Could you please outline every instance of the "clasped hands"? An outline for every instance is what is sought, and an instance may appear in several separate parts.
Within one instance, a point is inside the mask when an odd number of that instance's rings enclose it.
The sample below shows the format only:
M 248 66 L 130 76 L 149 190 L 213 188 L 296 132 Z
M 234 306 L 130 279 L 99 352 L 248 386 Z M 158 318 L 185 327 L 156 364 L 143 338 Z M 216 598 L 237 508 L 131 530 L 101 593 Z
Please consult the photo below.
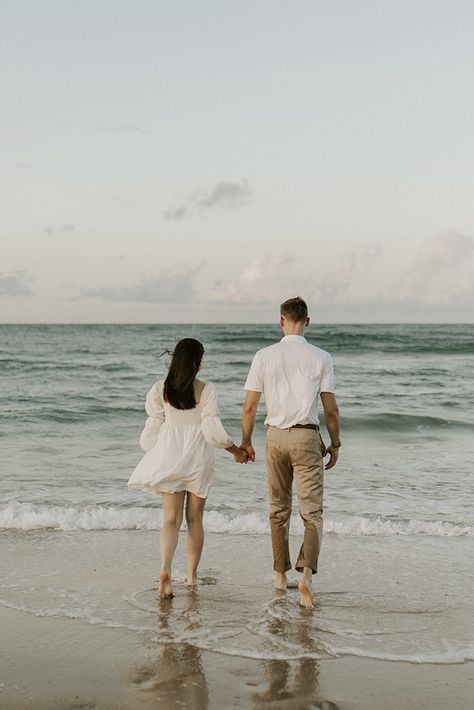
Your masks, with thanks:
M 255 461 L 255 451 L 251 443 L 246 443 L 242 442 L 238 447 L 234 445 L 232 452 L 235 462 L 242 464 L 246 464 L 250 461 Z M 325 466 L 326 470 L 333 468 L 337 462 L 338 454 L 338 448 L 334 448 L 330 445 L 326 450 L 325 455 L 330 455 L 330 460 Z
M 235 462 L 242 464 L 245 464 L 249 461 L 255 461 L 255 450 L 251 444 L 246 444 L 242 442 L 238 448 L 237 446 L 233 452 L 232 452 Z

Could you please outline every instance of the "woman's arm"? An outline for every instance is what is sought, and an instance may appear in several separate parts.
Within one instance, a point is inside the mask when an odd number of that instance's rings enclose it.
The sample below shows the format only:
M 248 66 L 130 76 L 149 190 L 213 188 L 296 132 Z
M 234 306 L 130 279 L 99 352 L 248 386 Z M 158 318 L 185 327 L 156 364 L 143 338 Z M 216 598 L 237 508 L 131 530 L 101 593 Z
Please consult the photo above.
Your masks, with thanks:
M 147 394 L 145 408 L 148 416 L 143 430 L 140 436 L 140 446 L 144 451 L 148 451 L 155 445 L 158 438 L 159 430 L 164 420 L 164 411 L 162 397 L 162 382 L 156 382 Z
M 224 428 L 220 418 L 220 413 L 216 390 L 214 385 L 208 383 L 205 387 L 201 395 L 201 422 L 203 435 L 208 444 L 216 448 L 221 448 L 226 450 L 233 455 L 235 460 L 240 463 L 247 462 L 247 455 L 240 448 L 236 446 L 232 439 Z

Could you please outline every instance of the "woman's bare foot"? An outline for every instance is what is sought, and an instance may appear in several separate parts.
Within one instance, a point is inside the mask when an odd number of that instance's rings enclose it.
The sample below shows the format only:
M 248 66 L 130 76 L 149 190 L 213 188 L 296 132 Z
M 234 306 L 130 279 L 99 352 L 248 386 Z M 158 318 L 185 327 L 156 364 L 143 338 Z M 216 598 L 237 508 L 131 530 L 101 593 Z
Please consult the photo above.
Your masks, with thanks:
M 160 574 L 159 581 L 159 590 L 160 598 L 165 599 L 172 599 L 174 595 L 172 590 L 171 579 L 169 574 L 166 570 L 162 570 Z
M 186 580 L 186 586 L 189 587 L 197 587 L 198 583 L 198 579 L 196 574 L 192 575 L 188 574 Z

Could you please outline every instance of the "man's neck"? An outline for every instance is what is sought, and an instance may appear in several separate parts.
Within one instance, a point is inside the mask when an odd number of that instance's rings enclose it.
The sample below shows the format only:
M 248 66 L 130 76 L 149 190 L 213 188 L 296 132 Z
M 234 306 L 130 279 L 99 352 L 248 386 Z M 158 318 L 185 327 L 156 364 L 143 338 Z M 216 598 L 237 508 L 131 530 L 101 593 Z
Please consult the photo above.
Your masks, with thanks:
M 286 324 L 281 328 L 285 336 L 291 335 L 304 336 L 305 330 L 305 324 Z

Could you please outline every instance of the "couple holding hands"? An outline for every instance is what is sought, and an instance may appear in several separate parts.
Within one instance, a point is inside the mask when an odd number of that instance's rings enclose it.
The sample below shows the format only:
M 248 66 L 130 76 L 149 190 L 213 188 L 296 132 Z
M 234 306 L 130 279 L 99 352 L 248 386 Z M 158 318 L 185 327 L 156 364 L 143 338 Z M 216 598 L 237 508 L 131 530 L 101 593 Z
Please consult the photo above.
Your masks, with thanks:
M 286 589 L 286 573 L 291 567 L 289 551 L 289 529 L 292 501 L 292 484 L 295 479 L 300 514 L 304 524 L 304 536 L 295 567 L 301 574 L 298 584 L 301 606 L 314 608 L 314 598 L 311 586 L 312 574 L 316 572 L 322 536 L 323 480 L 323 456 L 330 456 L 325 468 L 330 469 L 336 464 L 339 450 L 339 414 L 335 395 L 333 363 L 329 353 L 308 343 L 303 334 L 309 322 L 307 306 L 301 297 L 286 300 L 280 307 L 280 323 L 284 336 L 279 342 L 256 352 L 245 385 L 246 395 L 242 412 L 242 443 L 237 447 L 221 424 L 216 387 L 197 378 L 204 352 L 203 344 L 192 338 L 181 339 L 175 347 L 166 380 L 155 383 L 146 397 L 147 418 L 139 443 L 146 453 L 135 469 L 128 483 L 129 488 L 161 493 L 163 504 L 163 522 L 160 534 L 161 567 L 159 581 L 160 598 L 172 598 L 171 566 L 184 514 L 187 522 L 187 586 L 197 586 L 197 570 L 204 543 L 203 513 L 214 470 L 214 448 L 225 448 L 239 464 L 255 460 L 252 436 L 260 396 L 264 393 L 267 412 L 266 457 L 268 480 L 269 511 L 276 589 Z M 318 405 L 320 396 L 331 444 L 326 449 L 319 432 Z

